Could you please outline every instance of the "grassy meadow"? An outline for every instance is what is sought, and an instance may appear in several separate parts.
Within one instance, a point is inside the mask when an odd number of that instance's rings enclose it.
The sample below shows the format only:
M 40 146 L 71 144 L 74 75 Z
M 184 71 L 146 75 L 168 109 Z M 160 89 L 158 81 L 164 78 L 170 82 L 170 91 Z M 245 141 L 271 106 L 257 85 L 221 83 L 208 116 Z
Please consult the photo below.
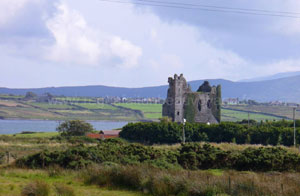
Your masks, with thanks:
M 151 104 L 133 103 L 118 103 L 114 105 L 125 107 L 123 108 L 128 108 L 134 110 L 139 110 L 143 112 L 145 118 L 150 119 L 158 119 L 162 117 L 162 104 Z
M 101 188 L 95 185 L 86 185 L 82 179 L 81 180 L 80 172 L 63 170 L 59 170 L 60 174 L 56 174 L 54 170 L 34 170 L 11 168 L 0 168 L 0 196 L 20 196 L 24 188 L 29 184 L 37 182 L 42 182 L 48 186 L 49 192 L 49 196 L 53 196 L 62 195 L 57 193 L 56 187 L 58 186 L 71 191 L 74 195 L 79 196 L 85 195 L 86 196 L 139 196 L 146 195 L 136 191 L 122 190 L 113 190 L 106 187 Z M 69 195 L 65 194 L 67 196 L 71 196 L 70 192 Z

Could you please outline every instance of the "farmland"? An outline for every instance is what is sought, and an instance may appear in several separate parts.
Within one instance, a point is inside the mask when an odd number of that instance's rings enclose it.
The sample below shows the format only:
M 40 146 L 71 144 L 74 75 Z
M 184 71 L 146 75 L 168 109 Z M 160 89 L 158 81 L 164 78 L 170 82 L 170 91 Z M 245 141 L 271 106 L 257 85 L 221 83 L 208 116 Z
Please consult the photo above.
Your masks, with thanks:
M 71 119 L 94 120 L 123 120 L 127 121 L 146 120 L 157 120 L 162 117 L 162 104 L 130 103 L 115 103 L 109 104 L 103 103 L 103 99 L 99 98 L 71 97 L 55 97 L 52 102 L 40 102 L 25 100 L 22 96 L 0 95 L 0 119 L 26 119 L 61 120 Z M 267 120 L 292 119 L 292 108 L 285 106 L 250 105 L 231 105 L 229 106 L 223 106 L 222 111 L 222 121 L 240 121 L 248 118 L 248 111 L 250 115 L 250 119 L 253 119 L 257 121 Z M 300 115 L 300 111 L 296 111 L 296 117 Z
M 55 120 L 80 119 L 85 120 L 126 120 L 128 121 L 141 119 L 144 117 L 139 113 L 130 109 L 117 107 L 109 104 L 99 103 L 94 102 L 94 103 L 68 102 L 55 102 L 53 103 L 37 102 L 22 100 L 18 100 L 11 98 L 9 100 L 5 99 L 0 100 L 0 119 L 32 119 Z M 81 101 L 84 99 L 75 99 Z

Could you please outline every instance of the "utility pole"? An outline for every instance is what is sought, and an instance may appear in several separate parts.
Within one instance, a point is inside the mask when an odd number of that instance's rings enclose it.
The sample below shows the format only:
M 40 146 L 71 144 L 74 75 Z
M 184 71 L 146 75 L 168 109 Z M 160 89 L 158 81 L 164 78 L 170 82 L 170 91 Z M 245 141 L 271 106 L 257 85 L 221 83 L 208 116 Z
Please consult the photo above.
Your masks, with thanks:
M 186 119 L 183 119 L 183 127 L 182 138 L 182 142 L 185 143 L 185 127 Z
M 296 149 L 296 129 L 295 116 L 296 109 L 294 106 L 293 111 L 293 119 L 294 133 L 294 146 Z
M 248 130 L 250 126 L 250 112 L 248 110 Z

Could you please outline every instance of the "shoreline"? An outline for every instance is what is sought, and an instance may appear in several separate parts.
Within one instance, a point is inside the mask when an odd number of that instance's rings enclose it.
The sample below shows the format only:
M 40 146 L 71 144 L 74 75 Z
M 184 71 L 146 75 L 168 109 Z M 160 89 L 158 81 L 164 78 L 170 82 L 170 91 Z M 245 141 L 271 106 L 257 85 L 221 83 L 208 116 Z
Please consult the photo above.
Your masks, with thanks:
M 59 122 L 59 121 L 76 120 L 81 120 L 79 119 L 69 119 L 59 120 L 43 119 L 31 119 L 15 118 L 3 118 L 5 119 L 0 119 L 0 123 L 2 121 L 54 121 Z M 134 122 L 141 122 L 144 120 L 127 120 L 129 121 L 125 120 L 84 120 L 82 121 L 91 122 L 129 122 L 127 123 Z

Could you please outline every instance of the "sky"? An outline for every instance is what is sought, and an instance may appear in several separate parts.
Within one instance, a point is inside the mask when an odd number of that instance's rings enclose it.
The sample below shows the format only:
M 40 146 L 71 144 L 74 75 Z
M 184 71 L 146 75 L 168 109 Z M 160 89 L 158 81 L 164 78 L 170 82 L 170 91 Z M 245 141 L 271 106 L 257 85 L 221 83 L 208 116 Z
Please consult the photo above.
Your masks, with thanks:
M 102 85 L 126 87 L 139 87 L 161 85 L 166 85 L 169 77 L 182 72 L 187 80 L 210 79 L 225 79 L 235 81 L 249 78 L 266 76 L 282 72 L 300 71 L 300 18 L 291 18 L 214 12 L 141 5 L 98 0 L 0 0 L 0 87 L 19 88 L 30 88 L 87 85 Z M 220 0 L 156 0 L 163 2 L 176 2 L 237 8 L 256 9 L 286 12 L 298 12 L 300 17 L 300 0 L 232 0 L 228 1 Z M 119 0 L 128 2 L 134 0 Z

